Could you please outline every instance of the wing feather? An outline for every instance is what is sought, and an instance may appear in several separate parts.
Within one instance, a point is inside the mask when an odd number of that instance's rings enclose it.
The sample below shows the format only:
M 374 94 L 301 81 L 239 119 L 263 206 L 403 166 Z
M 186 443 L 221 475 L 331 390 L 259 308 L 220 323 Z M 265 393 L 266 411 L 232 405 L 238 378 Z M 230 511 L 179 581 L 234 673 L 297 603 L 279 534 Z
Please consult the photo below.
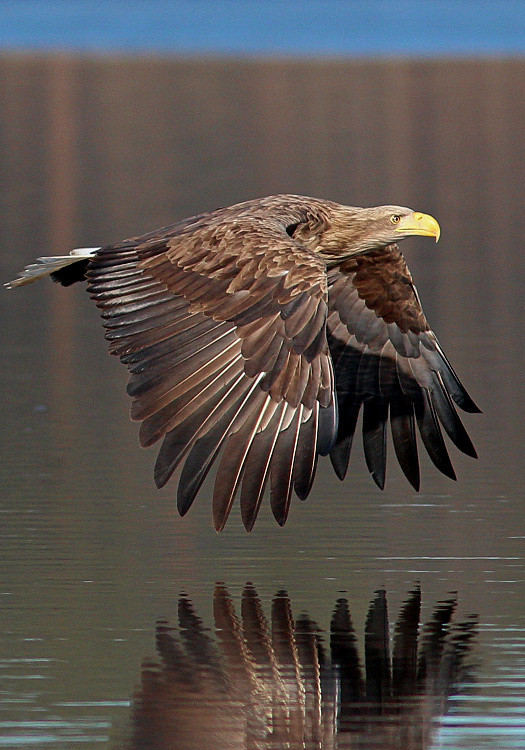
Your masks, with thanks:
M 165 485 L 181 461 L 196 444 L 199 439 L 210 436 L 213 431 L 213 446 L 218 451 L 244 404 L 244 399 L 254 393 L 257 383 L 252 384 L 251 388 L 247 390 L 244 376 L 240 375 L 224 392 L 220 392 L 216 397 L 191 414 L 179 427 L 166 433 L 158 455 L 154 473 L 156 483 L 159 488 Z M 223 425 L 225 430 L 221 433 Z
M 341 479 L 346 473 L 359 412 L 363 407 L 363 442 L 367 465 L 378 486 L 383 487 L 386 468 L 386 425 L 390 418 L 393 445 L 400 465 L 410 483 L 418 490 L 420 480 L 415 425 L 417 424 L 424 446 L 438 469 L 451 478 L 456 478 L 441 431 L 441 424 L 457 448 L 475 458 L 475 450 L 454 406 L 454 402 L 466 411 L 479 411 L 446 358 L 424 315 L 408 269 L 396 245 L 391 245 L 368 254 L 354 257 L 329 272 L 329 310 L 327 322 L 329 344 L 334 364 L 339 415 L 338 437 L 330 455 L 334 468 Z
M 443 437 L 436 411 L 429 391 L 423 390 L 422 398 L 414 401 L 414 405 L 417 422 L 421 437 L 429 456 L 437 468 L 445 475 L 454 480 L 456 477 Z
M 384 488 L 386 469 L 387 446 L 386 439 L 386 427 L 388 419 L 388 409 L 389 405 L 386 399 L 378 397 L 374 399 L 368 399 L 364 401 L 363 416 L 363 445 L 367 466 L 374 480 L 380 489 Z
M 293 487 L 293 475 L 296 458 L 298 442 L 301 427 L 302 407 L 294 410 L 291 422 L 286 428 L 279 433 L 275 451 L 275 458 L 272 462 L 270 479 L 271 485 L 270 501 L 273 514 L 279 525 L 284 526 L 288 516 Z M 288 407 L 288 412 L 292 410 Z
M 273 413 L 267 427 L 256 435 L 251 446 L 246 464 L 242 483 L 240 500 L 242 521 L 247 531 L 251 531 L 259 511 L 268 480 L 276 443 L 282 428 L 286 410 L 286 402 L 282 401 L 279 405 L 274 403 Z
M 316 402 L 309 415 L 305 420 L 301 428 L 297 445 L 297 452 L 293 475 L 294 489 L 296 493 L 301 500 L 305 500 L 309 493 L 314 479 L 318 456 L 320 452 L 318 449 L 319 423 L 319 403 Z
M 201 381 L 150 416 L 144 419 L 140 429 L 140 444 L 145 447 L 153 444 L 165 434 L 174 429 L 202 407 L 211 410 L 216 398 L 220 398 L 226 391 L 232 381 L 237 381 L 243 372 L 242 359 L 240 356 L 219 371 L 210 375 L 206 380 Z
M 217 531 L 221 531 L 227 520 L 240 482 L 242 477 L 247 457 L 264 415 L 265 411 L 271 400 L 260 392 L 257 399 L 263 402 L 260 409 L 253 410 L 251 418 L 246 420 L 239 430 L 229 435 L 225 446 L 225 450 L 218 468 L 216 483 L 213 499 L 213 517 L 214 525 Z
M 131 373 L 127 391 L 132 398 L 131 418 L 142 422 L 139 441 L 146 447 L 162 439 L 154 473 L 157 486 L 163 486 L 179 466 L 178 507 L 181 514 L 187 512 L 213 464 L 222 451 L 214 487 L 213 512 L 215 528 L 222 529 L 240 488 L 242 519 L 249 530 L 254 524 L 269 478 L 274 515 L 284 524 L 294 486 L 303 499 L 312 485 L 318 453 L 328 452 L 335 439 L 337 424 L 334 376 L 325 332 L 328 304 L 325 262 L 285 233 L 290 216 L 269 226 L 266 217 L 243 211 L 238 215 L 209 214 L 194 222 L 184 222 L 164 232 L 99 250 L 88 268 L 89 291 L 101 310 L 111 351 L 120 357 Z
M 420 474 L 415 427 L 414 406 L 410 399 L 400 394 L 390 401 L 390 419 L 393 444 L 398 461 L 406 477 L 415 490 L 419 491 L 420 481 Z

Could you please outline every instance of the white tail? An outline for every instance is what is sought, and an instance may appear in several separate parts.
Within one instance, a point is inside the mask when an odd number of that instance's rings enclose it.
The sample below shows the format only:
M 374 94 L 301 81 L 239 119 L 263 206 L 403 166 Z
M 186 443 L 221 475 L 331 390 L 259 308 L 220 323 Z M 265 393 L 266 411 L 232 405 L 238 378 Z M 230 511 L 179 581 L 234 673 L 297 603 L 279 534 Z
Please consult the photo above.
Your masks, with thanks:
M 18 277 L 3 285 L 8 289 L 31 283 L 41 278 L 48 276 L 64 267 L 83 259 L 92 257 L 100 248 L 96 247 L 94 248 L 80 248 L 72 250 L 69 255 L 63 256 L 57 256 L 41 257 L 37 258 L 38 262 L 28 265 L 20 272 Z

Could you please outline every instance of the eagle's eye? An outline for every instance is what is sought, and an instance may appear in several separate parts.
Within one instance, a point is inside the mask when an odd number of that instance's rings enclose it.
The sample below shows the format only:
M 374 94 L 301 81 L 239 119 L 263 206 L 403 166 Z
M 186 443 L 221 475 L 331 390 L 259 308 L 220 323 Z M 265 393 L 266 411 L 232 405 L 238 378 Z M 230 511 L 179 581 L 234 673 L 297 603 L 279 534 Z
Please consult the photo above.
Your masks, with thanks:
M 397 224 L 400 222 L 401 218 L 401 216 L 399 215 L 392 215 L 390 218 L 391 223 L 396 224 Z

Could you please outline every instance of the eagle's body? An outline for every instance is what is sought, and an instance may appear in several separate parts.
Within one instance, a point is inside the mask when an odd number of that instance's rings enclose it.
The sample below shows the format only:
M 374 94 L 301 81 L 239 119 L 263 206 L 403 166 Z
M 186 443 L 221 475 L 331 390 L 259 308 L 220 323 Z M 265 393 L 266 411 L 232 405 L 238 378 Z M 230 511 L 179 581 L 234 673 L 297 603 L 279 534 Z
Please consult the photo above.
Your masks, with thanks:
M 111 353 L 118 355 L 132 373 L 127 391 L 133 398 L 131 418 L 142 422 L 139 439 L 144 447 L 163 440 L 155 468 L 156 484 L 163 487 L 179 464 L 183 466 L 178 489 L 178 509 L 185 514 L 221 449 L 213 500 L 214 524 L 219 531 L 224 525 L 239 488 L 243 522 L 248 530 L 253 526 L 268 480 L 273 513 L 280 524 L 286 522 L 292 490 L 303 500 L 310 492 L 318 456 L 330 453 L 337 476 L 344 477 L 359 411 L 363 406 L 363 441 L 367 464 L 377 484 L 383 488 L 386 462 L 386 428 L 389 417 L 395 450 L 403 471 L 414 487 L 420 486 L 415 423 L 432 461 L 446 476 L 455 477 L 440 428 L 440 423 L 459 449 L 475 457 L 475 451 L 454 408 L 453 401 L 467 411 L 479 411 L 456 376 L 427 323 L 409 272 L 395 241 L 412 234 L 439 237 L 439 226 L 433 218 L 395 205 L 363 209 L 301 196 L 281 195 L 251 201 L 197 216 L 114 246 L 74 251 L 70 256 L 45 259 L 27 269 L 10 286 L 17 286 L 49 274 L 66 285 L 87 277 L 89 292 L 102 312 Z

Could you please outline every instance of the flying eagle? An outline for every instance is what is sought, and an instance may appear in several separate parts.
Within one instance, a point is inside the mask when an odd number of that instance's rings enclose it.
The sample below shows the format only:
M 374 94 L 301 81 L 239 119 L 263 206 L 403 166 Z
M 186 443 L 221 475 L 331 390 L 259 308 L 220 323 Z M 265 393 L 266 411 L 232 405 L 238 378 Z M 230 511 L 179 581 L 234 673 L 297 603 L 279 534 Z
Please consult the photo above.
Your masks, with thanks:
M 101 311 L 111 354 L 118 355 L 131 373 L 127 391 L 132 398 L 131 419 L 141 422 L 140 442 L 143 447 L 162 440 L 154 471 L 156 486 L 163 487 L 180 464 L 178 511 L 185 515 L 221 450 L 213 496 L 213 519 L 216 530 L 223 529 L 238 491 L 244 527 L 251 531 L 269 480 L 271 509 L 279 525 L 285 524 L 293 491 L 304 501 L 312 488 L 318 455 L 329 455 L 338 478 L 345 477 L 358 416 L 361 409 L 364 453 L 370 474 L 382 490 L 385 480 L 388 420 L 398 461 L 409 482 L 417 491 L 420 480 L 415 424 L 431 460 L 444 475 L 456 479 L 440 426 L 460 450 L 476 458 L 475 450 L 453 404 L 468 412 L 479 412 L 448 361 L 424 315 L 412 278 L 396 242 L 414 234 L 439 238 L 440 228 L 434 217 L 399 206 L 360 208 L 303 196 L 279 195 L 253 200 L 195 216 L 159 230 L 111 246 L 73 250 L 69 256 L 46 257 L 27 267 L 8 287 L 20 286 L 47 275 L 64 285 L 87 279 L 89 292 Z

